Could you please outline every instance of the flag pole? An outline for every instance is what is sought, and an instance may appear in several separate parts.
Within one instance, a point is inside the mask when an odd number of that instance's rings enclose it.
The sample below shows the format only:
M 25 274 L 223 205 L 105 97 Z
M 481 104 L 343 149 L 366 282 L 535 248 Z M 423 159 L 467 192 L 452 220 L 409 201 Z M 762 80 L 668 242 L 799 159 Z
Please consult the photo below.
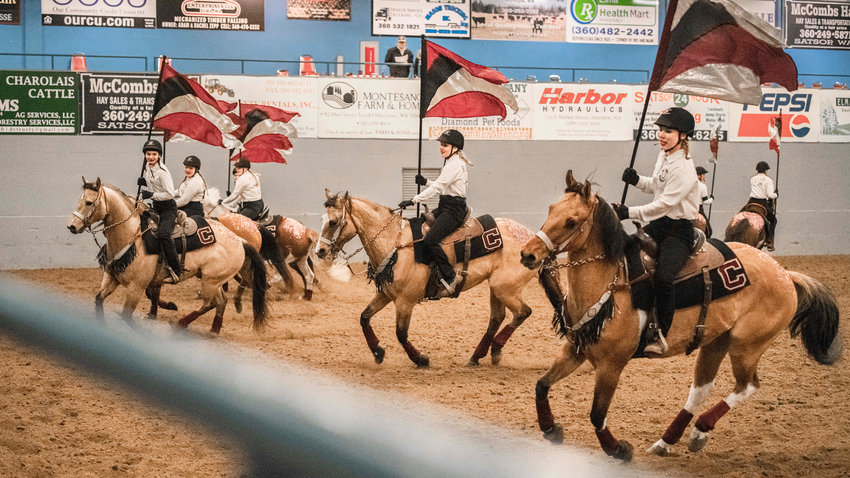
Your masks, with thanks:
M 167 58 L 165 55 L 161 55 L 160 58 L 159 73 L 156 93 L 155 94 L 155 101 L 153 111 L 152 113 L 156 111 L 156 98 L 158 98 L 158 94 L 162 83 L 163 67 Z M 147 141 L 151 140 L 154 120 L 153 113 L 150 120 L 149 130 L 147 136 Z M 137 187 L 137 192 L 135 200 L 135 203 L 138 204 L 141 191 L 141 183 Z M 140 177 L 144 176 L 144 172 L 146 161 L 143 156 L 142 166 L 141 168 Z M 165 139 L 163 136 L 163 154 L 164 150 Z
M 428 105 L 422 105 L 422 100 L 424 97 L 424 74 L 427 69 L 427 52 L 425 36 L 423 33 L 420 37 L 421 43 L 420 49 L 421 53 L 419 69 L 420 91 L 420 110 L 419 119 L 418 150 L 418 156 L 417 175 L 421 175 L 422 159 L 422 138 L 424 115 L 423 109 Z M 416 209 L 416 215 L 419 216 L 420 212 L 420 206 L 417 202 Z M 421 185 L 417 184 L 417 196 L 421 191 Z
M 714 187 L 716 179 L 716 171 L 718 158 L 719 142 L 719 129 L 718 132 L 710 138 L 711 149 L 714 157 L 714 162 L 712 174 L 712 181 L 711 186 L 710 197 L 714 197 L 713 196 Z M 709 224 L 710 224 L 711 215 L 713 207 L 713 201 L 709 205 L 709 209 L 708 216 L 706 219 Z
M 650 87 L 648 86 L 642 111 L 639 123 L 639 127 L 635 138 L 633 150 L 630 161 L 629 168 L 633 168 L 636 160 L 636 152 L 637 152 L 647 112 L 650 99 L 651 91 Z M 625 203 L 629 186 L 629 183 L 625 183 L 620 204 L 624 204 Z
M 776 151 L 776 175 L 775 190 L 779 189 L 778 188 L 779 177 L 780 157 L 781 144 L 782 122 L 782 111 L 780 108 L 779 116 L 776 121 L 777 133 L 779 140 L 779 146 Z M 774 215 L 778 207 L 778 196 L 774 200 Z

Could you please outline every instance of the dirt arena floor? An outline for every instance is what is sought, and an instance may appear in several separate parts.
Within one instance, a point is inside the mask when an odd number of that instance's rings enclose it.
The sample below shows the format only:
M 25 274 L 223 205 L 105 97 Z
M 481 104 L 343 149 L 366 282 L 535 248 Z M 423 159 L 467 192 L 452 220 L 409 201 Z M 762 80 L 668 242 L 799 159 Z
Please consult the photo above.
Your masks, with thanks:
M 375 289 L 360 274 L 343 284 L 323 275 L 313 301 L 279 300 L 272 302 L 271 327 L 260 336 L 250 329 L 250 308 L 237 315 L 230 304 L 219 341 L 258 351 L 272 359 L 304 365 L 352 383 L 402 394 L 413 401 L 434 403 L 493 424 L 516 435 L 543 440 L 537 427 L 534 399 L 535 380 L 546 371 L 561 343 L 550 329 L 551 309 L 537 283 L 530 283 L 525 294 L 535 312 L 507 343 L 500 366 L 492 366 L 487 357 L 477 369 L 465 366 L 489 319 L 486 283 L 463 294 L 459 299 L 427 303 L 415 308 L 410 333 L 411 342 L 432 359 L 430 369 L 416 369 L 395 339 L 392 305 L 373 318 L 374 330 L 388 352 L 383 365 L 375 365 L 359 327 L 359 315 Z M 761 389 L 720 421 L 704 451 L 692 454 L 681 441 L 667 458 L 651 456 L 642 452 L 657 440 L 687 399 L 694 357 L 634 361 L 625 369 L 607 421 L 614 435 L 635 445 L 635 465 L 673 476 L 850 476 L 850 368 L 847 357 L 834 366 L 822 366 L 807 357 L 801 343 L 782 333 L 760 361 Z M 239 445 L 169 410 L 153 407 L 105 379 L 95 377 L 0 334 L 0 360 L 3 364 L 0 385 L 0 476 L 170 476 L 227 477 L 244 475 L 248 463 Z M 603 457 L 589 420 L 594 372 L 586 365 L 551 389 L 550 400 L 556 419 L 564 425 L 565 442 Z M 850 256 L 779 257 L 781 264 L 823 280 L 838 295 L 845 343 L 850 313 Z M 99 269 L 8 271 L 14 277 L 40 283 L 91 308 L 101 275 Z M 182 312 L 160 311 L 159 323 L 173 323 L 199 303 L 195 298 L 196 278 L 164 290 L 164 298 L 176 299 Z M 708 404 L 714 404 L 729 393 L 733 384 L 728 360 L 724 362 Z M 192 332 L 206 335 L 213 317 L 210 313 L 190 326 Z M 107 300 L 107 310 L 120 311 L 123 288 Z M 135 313 L 138 318 L 147 311 L 147 304 Z

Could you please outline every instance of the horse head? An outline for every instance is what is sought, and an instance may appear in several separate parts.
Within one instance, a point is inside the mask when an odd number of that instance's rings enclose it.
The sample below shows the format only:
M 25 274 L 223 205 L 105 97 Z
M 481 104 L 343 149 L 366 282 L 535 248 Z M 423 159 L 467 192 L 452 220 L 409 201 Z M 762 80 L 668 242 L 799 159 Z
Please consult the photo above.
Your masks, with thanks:
M 316 249 L 317 256 L 323 259 L 329 253 L 334 254 L 340 251 L 343 246 L 356 235 L 356 229 L 353 222 L 349 220 L 351 208 L 351 200 L 348 192 L 332 194 L 329 190 L 325 189 L 326 199 L 324 205 L 326 209 Z
M 77 234 L 81 233 L 92 224 L 102 220 L 106 214 L 105 201 L 102 200 L 103 194 L 103 185 L 99 177 L 92 183 L 86 181 L 83 176 L 82 196 L 81 194 L 76 208 L 72 215 L 67 227 L 72 233 Z

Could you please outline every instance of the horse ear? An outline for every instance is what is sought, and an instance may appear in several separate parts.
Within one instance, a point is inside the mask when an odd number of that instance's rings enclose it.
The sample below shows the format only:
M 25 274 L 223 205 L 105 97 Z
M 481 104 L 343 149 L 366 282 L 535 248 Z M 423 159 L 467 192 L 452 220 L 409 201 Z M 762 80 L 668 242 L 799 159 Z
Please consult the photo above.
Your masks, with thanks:
M 582 187 L 581 195 L 586 198 L 590 197 L 592 187 L 589 181 L 586 180 L 583 186 Z
M 350 192 L 346 191 L 343 198 L 343 203 L 345 204 L 349 204 L 350 200 L 349 193 Z
M 102 182 L 101 184 L 101 179 L 98 177 L 95 184 L 96 189 L 100 189 Z
M 325 191 L 326 199 L 331 199 L 332 197 L 331 191 L 326 188 L 325 187 Z
M 85 186 L 87 183 L 87 182 L 84 176 L 82 176 L 83 185 Z
M 573 176 L 572 170 L 571 169 L 567 171 L 565 180 L 567 188 L 569 188 L 573 186 L 576 182 L 576 181 Z

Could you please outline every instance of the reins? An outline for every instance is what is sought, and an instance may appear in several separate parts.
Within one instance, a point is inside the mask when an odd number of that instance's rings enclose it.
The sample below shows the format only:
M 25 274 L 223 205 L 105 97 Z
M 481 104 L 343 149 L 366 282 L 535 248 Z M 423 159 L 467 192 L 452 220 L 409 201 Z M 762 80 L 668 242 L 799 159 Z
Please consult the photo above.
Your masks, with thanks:
M 358 253 L 370 245 L 394 222 L 396 218 L 402 218 L 402 220 L 395 246 L 388 257 L 395 253 L 400 248 L 408 247 L 411 244 L 400 245 L 399 242 L 404 229 L 405 222 L 402 217 L 403 210 L 401 208 L 393 210 L 393 213 L 389 221 L 382 226 L 370 239 L 363 241 L 360 247 L 350 254 L 345 254 L 342 247 L 338 247 L 336 243 L 342 230 L 347 223 L 346 218 L 346 208 L 344 204 L 341 219 L 335 229 L 331 239 L 327 239 L 323 236 L 319 237 L 320 242 L 327 244 L 331 249 L 331 253 L 335 256 L 339 253 L 343 253 L 342 258 L 346 263 Z
M 105 235 L 106 231 L 125 223 L 138 213 L 135 207 L 131 211 L 124 219 L 110 225 L 106 225 L 105 220 L 107 214 L 104 215 L 104 219 L 89 224 L 89 219 L 97 208 L 101 199 L 104 197 L 103 190 L 105 186 L 101 185 L 97 192 L 97 196 L 91 205 L 91 209 L 85 217 L 75 210 L 72 214 L 83 222 L 84 229 L 91 233 L 95 243 L 99 249 L 103 247 L 99 242 L 96 235 L 98 233 L 102 233 Z M 141 236 L 146 230 L 142 230 L 140 225 L 138 232 L 134 234 L 133 238 L 129 244 L 123 248 L 116 254 L 116 258 L 121 256 L 137 238 Z M 96 226 L 99 222 L 100 227 Z

